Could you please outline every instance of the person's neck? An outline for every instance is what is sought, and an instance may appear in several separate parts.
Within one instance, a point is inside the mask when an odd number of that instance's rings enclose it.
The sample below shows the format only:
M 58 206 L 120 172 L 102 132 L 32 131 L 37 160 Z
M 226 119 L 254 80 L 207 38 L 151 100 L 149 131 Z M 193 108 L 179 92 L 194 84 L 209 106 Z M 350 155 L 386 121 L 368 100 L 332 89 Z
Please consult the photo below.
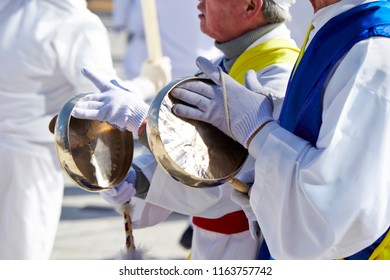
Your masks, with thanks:
M 228 42 L 223 43 L 215 42 L 216 48 L 220 50 L 224 55 L 223 64 L 226 71 L 229 72 L 236 60 L 247 48 L 260 38 L 281 24 L 269 24 L 260 27 L 249 32 Z

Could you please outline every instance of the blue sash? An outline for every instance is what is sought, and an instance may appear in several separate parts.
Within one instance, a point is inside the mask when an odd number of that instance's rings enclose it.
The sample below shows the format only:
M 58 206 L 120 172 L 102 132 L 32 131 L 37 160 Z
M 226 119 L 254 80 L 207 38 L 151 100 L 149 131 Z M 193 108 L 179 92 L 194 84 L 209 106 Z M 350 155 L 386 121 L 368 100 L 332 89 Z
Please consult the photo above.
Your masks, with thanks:
M 383 36 L 390 37 L 390 3 L 387 1 L 379 1 L 358 6 L 332 19 L 324 26 L 320 29 L 309 45 L 296 69 L 295 74 L 291 76 L 287 89 L 286 95 L 279 120 L 281 126 L 299 136 L 309 141 L 315 146 L 322 123 L 322 103 L 323 85 L 329 73 L 340 59 L 346 53 L 358 42 L 373 36 Z
M 379 36 L 390 37 L 390 5 L 389 1 L 379 1 L 358 6 L 334 18 L 321 28 L 315 36 L 305 52 L 294 74 L 290 78 L 280 118 L 280 125 L 291 132 L 310 142 L 315 146 L 322 123 L 322 110 L 323 86 L 330 72 L 341 58 L 358 42 L 373 36 Z M 368 259 L 387 233 L 387 232 L 370 246 L 363 250 L 345 259 Z M 268 258 L 269 254 L 266 244 L 262 244 L 259 254 L 259 259 Z

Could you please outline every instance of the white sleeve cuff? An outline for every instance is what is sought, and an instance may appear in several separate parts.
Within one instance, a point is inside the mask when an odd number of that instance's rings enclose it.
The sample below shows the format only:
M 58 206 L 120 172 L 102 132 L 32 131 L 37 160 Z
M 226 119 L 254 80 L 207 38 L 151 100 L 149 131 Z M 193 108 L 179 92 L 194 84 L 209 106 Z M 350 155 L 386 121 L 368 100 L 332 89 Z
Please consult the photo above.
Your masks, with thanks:
M 272 121 L 263 127 L 255 136 L 252 140 L 248 148 L 249 153 L 253 158 L 257 159 L 258 154 L 259 152 L 262 148 L 269 134 L 273 131 L 279 128 L 279 126 L 277 122 L 276 121 Z

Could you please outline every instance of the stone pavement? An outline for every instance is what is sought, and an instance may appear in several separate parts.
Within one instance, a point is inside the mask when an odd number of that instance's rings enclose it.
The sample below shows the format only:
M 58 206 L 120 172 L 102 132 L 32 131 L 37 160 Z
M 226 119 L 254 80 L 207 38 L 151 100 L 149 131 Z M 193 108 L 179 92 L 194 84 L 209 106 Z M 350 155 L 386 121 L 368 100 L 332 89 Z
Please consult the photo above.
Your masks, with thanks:
M 98 193 L 90 193 L 78 187 L 64 174 L 66 182 L 61 218 L 51 258 L 57 260 L 84 260 L 115 259 L 125 247 L 125 232 L 123 218 L 107 203 L 102 199 Z M 144 250 L 144 259 L 186 259 L 190 251 L 185 249 L 179 244 L 180 237 L 188 225 L 188 217 L 174 213 L 164 222 L 149 228 L 139 229 L 133 231 L 136 247 Z M 126 40 L 126 34 L 120 33 L 112 33 L 110 23 L 110 14 L 101 14 L 100 16 L 108 29 L 111 41 L 114 65 L 117 69 L 120 76 L 121 72 L 120 65 L 122 58 Z M 135 144 L 134 157 L 139 153 L 139 147 Z

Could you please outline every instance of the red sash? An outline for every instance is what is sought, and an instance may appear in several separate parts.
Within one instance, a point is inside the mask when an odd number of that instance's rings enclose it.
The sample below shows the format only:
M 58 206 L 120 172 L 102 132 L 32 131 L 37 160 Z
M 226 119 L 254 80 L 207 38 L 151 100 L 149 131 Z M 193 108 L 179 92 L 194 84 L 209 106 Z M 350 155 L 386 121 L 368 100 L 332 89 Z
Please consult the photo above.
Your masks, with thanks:
M 204 218 L 200 217 L 193 217 L 192 220 L 193 224 L 203 229 L 214 232 L 225 234 L 231 234 L 243 232 L 249 230 L 249 226 L 247 218 L 242 210 L 227 214 L 219 218 L 213 219 Z

